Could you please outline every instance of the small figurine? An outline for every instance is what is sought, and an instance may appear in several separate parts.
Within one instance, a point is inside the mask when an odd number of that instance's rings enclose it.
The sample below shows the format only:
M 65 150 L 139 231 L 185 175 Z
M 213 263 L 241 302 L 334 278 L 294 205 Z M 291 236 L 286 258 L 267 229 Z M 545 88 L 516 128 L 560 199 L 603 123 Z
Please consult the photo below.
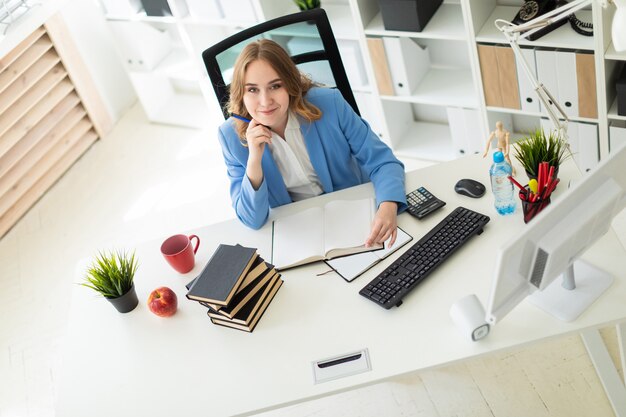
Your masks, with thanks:
M 486 144 L 486 148 L 483 155 L 483 158 L 487 156 L 488 153 L 491 146 L 491 143 L 494 137 L 497 139 L 496 149 L 502 152 L 506 161 L 511 165 L 513 171 L 513 175 L 515 175 L 515 169 L 509 157 L 509 153 L 510 145 L 509 141 L 510 133 L 508 130 L 504 129 L 502 121 L 496 121 L 496 129 L 490 133 L 489 137 Z

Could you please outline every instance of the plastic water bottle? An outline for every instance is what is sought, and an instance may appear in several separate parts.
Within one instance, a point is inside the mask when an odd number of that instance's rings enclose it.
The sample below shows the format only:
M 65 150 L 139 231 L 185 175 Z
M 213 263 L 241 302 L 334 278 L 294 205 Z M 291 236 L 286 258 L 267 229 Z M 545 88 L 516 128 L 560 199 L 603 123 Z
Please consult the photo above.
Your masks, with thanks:
M 495 207 L 497 212 L 501 215 L 506 215 L 514 213 L 516 206 L 516 201 L 514 195 L 514 186 L 508 178 L 512 173 L 512 169 L 509 163 L 504 158 L 502 151 L 498 151 L 493 154 L 493 160 L 494 162 L 489 171 L 491 182 L 492 190 L 495 200 Z

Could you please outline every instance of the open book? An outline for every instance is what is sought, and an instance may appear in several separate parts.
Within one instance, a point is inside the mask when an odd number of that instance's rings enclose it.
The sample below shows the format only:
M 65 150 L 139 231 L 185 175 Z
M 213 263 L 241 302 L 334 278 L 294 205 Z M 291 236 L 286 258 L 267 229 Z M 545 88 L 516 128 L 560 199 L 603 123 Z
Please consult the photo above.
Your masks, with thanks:
M 371 226 L 376 210 L 374 198 L 357 200 L 338 200 L 329 202 L 323 207 L 316 207 L 273 221 L 272 256 L 272 264 L 280 270 L 317 261 L 332 259 L 338 257 L 366 251 L 381 249 L 382 245 L 365 248 L 364 243 L 371 230 Z
M 392 247 L 388 247 L 388 240 L 385 244 L 385 248 L 381 250 L 356 254 L 326 261 L 326 263 L 338 273 L 341 277 L 350 282 L 387 257 L 402 247 L 407 243 L 412 240 L 412 237 L 398 227 L 396 241 Z

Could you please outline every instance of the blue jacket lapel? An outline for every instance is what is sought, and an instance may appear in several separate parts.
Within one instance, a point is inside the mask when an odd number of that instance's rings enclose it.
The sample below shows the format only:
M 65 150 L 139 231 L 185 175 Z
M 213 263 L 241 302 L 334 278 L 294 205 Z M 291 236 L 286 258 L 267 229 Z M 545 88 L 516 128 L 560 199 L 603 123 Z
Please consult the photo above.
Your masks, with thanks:
M 301 117 L 298 117 L 302 134 L 304 138 L 307 149 L 312 165 L 318 176 L 321 182 L 324 192 L 328 193 L 333 191 L 332 181 L 323 148 L 320 135 L 316 125 L 309 122 Z
M 270 206 L 275 206 L 287 204 L 292 202 L 291 198 L 288 192 L 282 176 L 276 164 L 268 147 L 266 145 L 262 159 L 262 166 L 265 178 L 265 181 L 267 181 L 270 201 Z M 271 204 L 273 199 L 276 204 Z

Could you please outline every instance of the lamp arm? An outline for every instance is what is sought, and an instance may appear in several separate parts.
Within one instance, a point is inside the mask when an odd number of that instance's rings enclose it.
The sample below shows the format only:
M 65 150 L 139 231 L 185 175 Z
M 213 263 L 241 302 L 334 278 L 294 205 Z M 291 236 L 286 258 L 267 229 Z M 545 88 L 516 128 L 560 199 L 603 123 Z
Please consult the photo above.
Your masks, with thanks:
M 503 22 L 510 25 L 508 21 L 497 20 L 496 25 L 502 32 L 510 45 L 517 61 L 523 69 L 526 76 L 530 81 L 542 104 L 547 113 L 549 118 L 562 137 L 567 139 L 567 124 L 570 120 L 563 109 L 549 91 L 537 78 L 522 53 L 518 43 L 518 37 L 519 33 L 511 31 L 504 31 L 497 25 Z

